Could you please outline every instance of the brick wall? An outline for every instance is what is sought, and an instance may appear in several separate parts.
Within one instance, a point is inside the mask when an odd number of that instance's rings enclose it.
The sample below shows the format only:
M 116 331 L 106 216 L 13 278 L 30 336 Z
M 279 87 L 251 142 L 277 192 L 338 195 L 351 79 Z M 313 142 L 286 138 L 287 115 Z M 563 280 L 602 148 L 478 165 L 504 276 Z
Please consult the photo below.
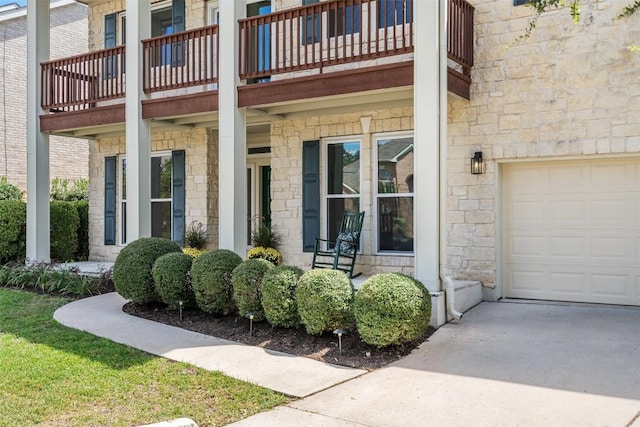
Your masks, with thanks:
M 10 182 L 25 190 L 27 182 L 26 167 L 26 55 L 27 48 L 26 29 L 26 15 L 0 22 L 0 176 L 7 176 Z M 50 13 L 51 32 L 50 37 L 51 59 L 76 55 L 87 51 L 87 7 L 77 2 L 69 5 L 53 8 Z M 50 136 L 50 178 L 80 179 L 88 177 L 88 141 L 79 139 Z
M 616 155 L 638 155 L 640 148 L 640 56 L 629 51 L 626 47 L 640 41 L 639 17 L 615 21 L 615 17 L 629 1 L 623 0 L 592 0 L 581 2 L 582 22 L 578 25 L 573 24 L 566 8 L 541 17 L 531 37 L 516 44 L 514 40 L 523 33 L 532 12 L 527 6 L 514 7 L 512 0 L 471 0 L 475 7 L 475 63 L 472 74 L 471 102 L 450 96 L 449 108 L 448 197 L 448 265 L 457 278 L 480 280 L 489 288 L 495 285 L 496 275 L 498 223 L 496 217 L 499 209 L 499 163 L 532 159 L 591 158 Z M 487 173 L 483 175 L 469 175 L 469 159 L 475 151 L 482 151 L 487 163 Z

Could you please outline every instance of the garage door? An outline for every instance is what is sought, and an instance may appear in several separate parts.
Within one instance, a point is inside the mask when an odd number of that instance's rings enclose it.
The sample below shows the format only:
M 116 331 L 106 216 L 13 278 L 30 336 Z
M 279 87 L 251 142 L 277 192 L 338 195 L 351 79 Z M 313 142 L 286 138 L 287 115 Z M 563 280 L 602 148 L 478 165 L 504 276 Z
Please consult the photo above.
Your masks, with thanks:
M 503 166 L 504 277 L 505 297 L 635 305 L 640 305 L 640 159 L 615 159 L 590 161 L 517 163 Z

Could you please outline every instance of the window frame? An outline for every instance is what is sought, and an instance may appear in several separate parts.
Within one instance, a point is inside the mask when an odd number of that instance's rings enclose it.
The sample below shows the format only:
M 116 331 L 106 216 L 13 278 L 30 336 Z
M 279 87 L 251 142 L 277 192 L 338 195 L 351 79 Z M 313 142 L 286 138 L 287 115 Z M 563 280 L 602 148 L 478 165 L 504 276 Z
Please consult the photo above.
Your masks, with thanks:
M 331 240 L 338 236 L 328 236 L 329 228 L 329 218 L 328 211 L 329 199 L 337 199 L 358 198 L 359 210 L 362 212 L 364 195 L 363 176 L 364 172 L 363 157 L 363 149 L 364 139 L 362 135 L 355 135 L 351 136 L 330 137 L 321 139 L 321 201 L 321 218 L 320 231 L 322 237 Z M 328 191 L 329 173 L 329 160 L 328 149 L 329 145 L 342 144 L 348 143 L 359 143 L 360 155 L 359 160 L 360 164 L 358 177 L 360 186 L 358 195 L 330 195 Z M 358 254 L 362 254 L 363 249 L 362 241 L 363 237 L 361 234 L 360 238 L 361 244 L 359 245 Z
M 415 233 L 415 225 L 416 221 L 415 212 L 415 186 L 412 192 L 402 193 L 378 193 L 379 171 L 379 165 L 378 142 L 381 140 L 388 140 L 409 138 L 413 139 L 414 149 L 415 147 L 415 133 L 412 129 L 411 131 L 401 131 L 395 132 L 375 133 L 371 135 L 372 165 L 372 174 L 371 203 L 373 215 L 373 254 L 377 256 L 415 257 L 415 234 L 414 237 L 413 251 L 402 251 L 380 250 L 378 207 L 379 209 L 378 200 L 381 198 L 412 198 L 412 204 L 414 208 L 412 221 L 412 225 Z M 413 171 L 415 176 L 415 159 L 413 165 Z
M 126 154 L 118 155 L 117 180 L 117 207 L 119 208 L 118 223 L 118 236 L 117 241 L 119 246 L 126 246 L 128 242 L 126 240 L 126 206 L 127 200 L 125 192 L 123 189 L 123 184 L 125 184 L 123 163 L 127 160 Z M 150 202 L 153 204 L 155 202 L 170 202 L 171 208 L 171 212 L 173 213 L 173 197 L 173 187 L 174 173 L 172 167 L 171 186 L 171 198 L 151 198 Z M 173 156 L 173 151 L 160 151 L 152 152 L 148 162 L 151 162 L 152 157 L 167 157 L 172 160 Z M 171 228 L 171 240 L 173 240 L 173 225 Z M 173 222 L 173 215 L 172 213 L 171 219 Z

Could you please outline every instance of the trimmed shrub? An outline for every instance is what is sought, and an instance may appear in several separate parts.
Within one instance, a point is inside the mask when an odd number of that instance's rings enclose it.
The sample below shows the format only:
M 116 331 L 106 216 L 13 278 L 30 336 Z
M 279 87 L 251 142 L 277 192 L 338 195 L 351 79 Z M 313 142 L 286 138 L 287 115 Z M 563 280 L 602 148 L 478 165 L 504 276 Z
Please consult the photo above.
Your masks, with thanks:
M 398 273 L 386 273 L 373 276 L 363 283 L 355 296 L 354 310 L 358 332 L 364 342 L 379 347 L 402 344 L 414 340 L 426 332 L 430 321 L 431 313 L 431 298 L 429 293 L 422 283 L 408 276 Z
M 257 246 L 251 249 L 250 249 L 247 255 L 247 259 L 264 259 L 270 262 L 276 266 L 280 265 L 282 258 L 280 252 L 276 249 L 269 247 Z
M 26 204 L 18 200 L 0 200 L 0 263 L 4 264 L 9 261 L 22 260 L 25 258 L 26 244 Z
M 263 321 L 265 318 L 261 302 L 262 298 L 261 285 L 263 277 L 266 272 L 274 267 L 269 261 L 261 259 L 250 259 L 242 262 L 233 270 L 232 281 L 234 300 L 240 316 L 244 316 L 253 312 L 255 321 Z
M 9 183 L 6 177 L 0 177 L 0 200 L 5 200 L 22 201 L 22 193 L 20 189 L 16 186 Z
M 296 291 L 296 301 L 300 318 L 308 333 L 317 335 L 327 331 L 332 331 L 338 328 L 347 328 L 353 324 L 353 314 L 352 307 L 354 295 L 354 290 L 352 282 L 346 274 L 338 270 L 322 269 L 315 269 L 305 273 L 300 277 Z
M 229 314 L 235 309 L 232 296 L 232 275 L 234 268 L 238 266 L 242 261 L 241 257 L 235 253 L 229 250 L 220 249 L 218 250 L 207 252 L 194 259 L 191 270 L 192 284 L 197 305 L 204 312 L 216 314 Z
M 55 201 L 50 202 L 50 242 L 51 258 L 58 261 L 68 261 L 73 259 L 78 247 L 78 230 L 80 222 L 78 211 L 75 205 L 69 202 Z
M 137 304 L 146 304 L 160 300 L 156 292 L 152 274 L 152 268 L 156 260 L 163 255 L 174 252 L 181 252 L 180 245 L 168 239 L 153 237 L 141 238 L 130 243 L 121 250 L 116 259 L 113 268 L 113 280 L 116 291 L 122 296 Z
M 261 286 L 262 296 L 262 305 L 266 318 L 271 325 L 288 328 L 297 326 L 301 323 L 295 298 L 295 291 L 298 285 L 298 281 L 303 272 L 300 268 L 292 266 L 279 266 L 267 271 L 263 277 Z
M 74 259 L 79 260 L 87 260 L 89 256 L 89 220 L 88 216 L 89 208 L 87 201 L 77 201 L 71 203 L 75 206 L 78 213 L 79 221 L 79 225 L 77 231 L 78 247 L 76 252 L 74 255 Z
M 181 252 L 172 252 L 161 256 L 153 263 L 152 274 L 156 291 L 161 300 L 171 309 L 179 309 L 181 300 L 184 307 L 195 306 L 195 300 L 191 285 L 190 270 L 193 258 L 190 256 Z

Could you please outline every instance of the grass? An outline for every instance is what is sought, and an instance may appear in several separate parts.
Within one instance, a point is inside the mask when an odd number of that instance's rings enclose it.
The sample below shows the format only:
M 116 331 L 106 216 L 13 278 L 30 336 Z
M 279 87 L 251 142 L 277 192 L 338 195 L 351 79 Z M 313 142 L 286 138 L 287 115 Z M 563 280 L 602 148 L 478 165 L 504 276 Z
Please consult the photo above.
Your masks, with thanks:
M 123 426 L 147 424 L 181 417 L 193 418 L 200 426 L 224 425 L 287 402 L 287 398 L 278 393 L 212 372 L 149 355 L 138 350 L 59 325 L 52 317 L 54 310 L 67 303 L 68 299 L 0 288 L 0 426 L 20 425 L 73 426 Z

